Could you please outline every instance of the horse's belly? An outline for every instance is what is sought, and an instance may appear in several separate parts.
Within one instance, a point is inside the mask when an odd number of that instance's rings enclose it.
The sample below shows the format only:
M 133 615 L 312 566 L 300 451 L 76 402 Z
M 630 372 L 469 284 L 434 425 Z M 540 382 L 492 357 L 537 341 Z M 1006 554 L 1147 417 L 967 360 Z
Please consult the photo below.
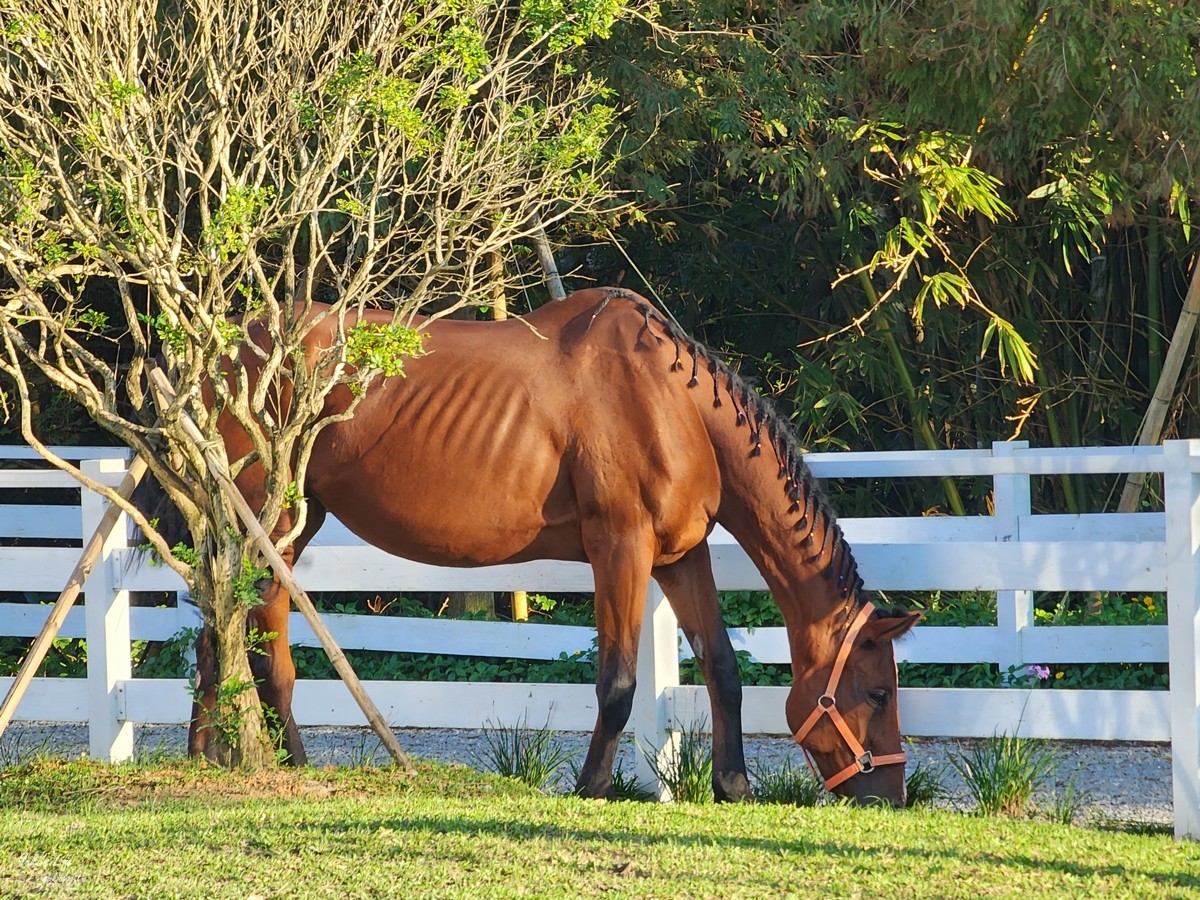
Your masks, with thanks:
M 363 540 L 397 556 L 435 565 L 478 566 L 537 559 L 584 560 L 578 514 L 572 498 L 552 485 L 527 484 L 520 490 L 498 489 L 496 484 L 467 483 L 446 485 L 431 475 L 418 469 L 320 485 L 314 493 L 333 515 Z

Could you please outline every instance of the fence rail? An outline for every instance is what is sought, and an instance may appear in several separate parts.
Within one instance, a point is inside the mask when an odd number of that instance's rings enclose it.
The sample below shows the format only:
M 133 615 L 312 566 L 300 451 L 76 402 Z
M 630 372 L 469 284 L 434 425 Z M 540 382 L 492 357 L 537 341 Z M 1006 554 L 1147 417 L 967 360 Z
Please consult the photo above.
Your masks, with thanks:
M 1197 676 L 1200 578 L 1200 441 L 1178 441 L 1159 447 L 1038 450 L 1001 442 L 989 450 L 809 455 L 809 467 L 820 478 L 976 476 L 993 478 L 994 515 L 841 520 L 869 589 L 997 591 L 997 625 L 968 627 L 922 626 L 897 647 L 899 660 L 919 663 L 1053 664 L 1114 662 L 1170 664 L 1171 691 L 902 689 L 901 720 L 908 735 L 985 736 L 998 731 L 1067 739 L 1173 741 L 1176 834 L 1200 837 L 1200 680 Z M 190 706 L 181 680 L 130 678 L 129 639 L 162 640 L 195 621 L 189 608 L 127 609 L 128 591 L 177 590 L 183 586 L 168 568 L 151 566 L 116 538 L 84 589 L 94 601 L 69 615 L 62 636 L 89 638 L 89 689 L 70 679 L 37 679 L 17 717 L 91 723 L 93 755 L 118 759 L 132 752 L 132 723 L 185 722 Z M 531 590 L 551 593 L 592 591 L 591 568 L 576 563 L 540 562 L 476 569 L 444 569 L 397 559 L 365 545 L 332 520 L 305 552 L 295 575 L 313 591 Z M 590 730 L 596 713 L 592 686 L 564 685 L 365 682 L 385 718 L 398 726 L 477 727 L 485 721 L 547 721 L 555 728 Z M 330 615 L 327 622 L 343 648 L 551 660 L 592 646 L 593 630 L 571 626 Z M 57 593 L 78 554 L 77 544 L 103 511 L 98 498 L 85 492 L 78 506 L 0 505 L 0 537 L 13 538 L 0 552 L 6 591 Z M 689 724 L 708 714 L 705 692 L 678 684 L 678 631 L 664 597 L 650 585 L 632 729 L 659 747 L 672 723 Z M 1166 513 L 1066 515 L 1031 512 L 1029 478 L 1057 474 L 1118 474 L 1132 471 L 1164 474 Z M 1034 591 L 1166 591 L 1171 626 L 1035 626 Z M 294 706 L 301 724 L 362 724 L 361 714 L 340 682 L 301 681 Z M 711 538 L 714 571 L 721 590 L 764 589 L 762 578 L 729 535 L 718 529 Z M 786 728 L 782 711 L 785 688 L 746 688 L 743 714 L 747 733 L 779 733 Z M 762 662 L 787 663 L 790 658 L 782 629 L 731 629 L 734 644 Z M 46 618 L 48 606 L 0 602 L 0 635 L 33 636 Z M 5 488 L 64 487 L 66 476 L 54 470 L 0 470 L 0 500 Z M 108 484 L 121 479 L 120 452 L 82 448 L 72 453 Z M 317 646 L 305 623 L 293 616 L 293 642 Z

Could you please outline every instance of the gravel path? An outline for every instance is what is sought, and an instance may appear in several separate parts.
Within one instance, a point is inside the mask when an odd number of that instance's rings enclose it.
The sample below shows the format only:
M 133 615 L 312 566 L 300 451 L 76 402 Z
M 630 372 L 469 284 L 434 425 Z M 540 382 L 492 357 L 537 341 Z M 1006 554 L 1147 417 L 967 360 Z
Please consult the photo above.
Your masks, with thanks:
M 1171 827 L 1173 822 L 1170 745 L 1143 743 L 1050 742 L 1057 756 L 1052 780 L 1033 799 L 1048 808 L 1074 775 L 1082 800 L 1078 821 L 1094 824 L 1122 823 Z M 42 723 L 13 723 L 0 741 L 0 766 L 9 765 L 38 754 L 72 757 L 87 753 L 87 729 L 82 726 Z M 302 729 L 311 764 L 316 766 L 384 763 L 388 759 L 377 737 L 367 728 L 309 728 Z M 486 747 L 483 730 L 399 729 L 396 734 L 406 750 L 417 758 L 479 766 Z M 951 757 L 969 747 L 972 741 L 917 739 L 909 745 L 909 772 L 918 763 L 939 772 L 949 795 L 940 805 L 965 811 L 971 807 L 962 779 L 949 764 Z M 773 769 L 787 760 L 794 766 L 804 766 L 803 758 L 789 738 L 750 737 L 745 741 L 749 765 Z M 187 730 L 181 726 L 146 726 L 136 729 L 135 739 L 139 754 L 176 756 L 184 754 Z M 581 759 L 588 742 L 587 733 L 561 733 L 556 737 Z M 638 750 L 630 738 L 622 741 L 619 762 L 626 772 L 633 772 Z

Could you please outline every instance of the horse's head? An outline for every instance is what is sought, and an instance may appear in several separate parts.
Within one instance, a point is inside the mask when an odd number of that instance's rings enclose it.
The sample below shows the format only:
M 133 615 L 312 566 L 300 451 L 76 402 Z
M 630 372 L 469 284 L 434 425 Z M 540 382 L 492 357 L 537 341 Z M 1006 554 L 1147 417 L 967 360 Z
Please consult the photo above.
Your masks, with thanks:
M 876 803 L 905 804 L 905 770 L 897 705 L 898 680 L 892 641 L 907 633 L 921 617 L 919 613 L 883 612 L 865 603 L 846 627 L 823 637 L 813 637 L 807 658 L 824 661 L 806 672 L 798 673 L 786 704 L 787 721 L 797 741 L 812 755 L 828 789 L 861 804 Z

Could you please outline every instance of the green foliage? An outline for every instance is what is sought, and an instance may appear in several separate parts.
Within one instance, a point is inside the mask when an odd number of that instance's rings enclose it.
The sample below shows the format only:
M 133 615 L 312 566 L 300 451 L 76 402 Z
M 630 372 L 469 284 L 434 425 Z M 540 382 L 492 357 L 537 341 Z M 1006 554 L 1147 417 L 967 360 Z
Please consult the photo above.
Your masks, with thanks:
M 259 655 L 266 656 L 267 652 L 265 648 L 266 644 L 278 637 L 278 632 L 270 631 L 261 631 L 255 627 L 251 627 L 247 632 L 245 643 L 248 652 Z
M 164 310 L 153 315 L 138 313 L 138 320 L 148 325 L 154 332 L 161 343 L 176 354 L 181 354 L 186 351 L 188 336 L 186 327 L 178 321 L 176 317 Z
M 622 10 L 622 4 L 616 0 L 522 0 L 520 13 L 522 18 L 534 24 L 534 34 L 546 37 L 551 48 L 557 51 L 580 45 L 593 36 L 603 38 L 608 37 L 615 21 Z
M 474 81 L 484 74 L 491 62 L 491 56 L 486 46 L 484 37 L 474 23 L 464 19 L 454 23 L 445 32 L 440 43 L 440 56 L 442 64 L 451 70 L 458 69 L 467 80 Z
M 115 108 L 120 109 L 127 105 L 131 99 L 144 93 L 141 88 L 134 84 L 126 83 L 114 75 L 107 81 L 101 84 L 101 92 Z
M 364 322 L 356 325 L 347 332 L 346 360 L 352 365 L 381 371 L 384 377 L 404 376 L 404 359 L 423 356 L 423 337 L 420 332 L 402 325 Z
M 788 664 L 758 662 L 747 650 L 736 650 L 735 653 L 742 685 L 754 686 L 791 685 L 791 670 Z M 680 660 L 680 676 L 682 684 L 705 684 L 698 661 L 693 656 Z
M 27 38 L 41 43 L 45 43 L 53 40 L 52 34 L 41 25 L 42 17 L 38 15 L 23 15 L 13 14 L 7 16 L 0 33 L 5 42 L 14 43 Z
M 194 567 L 200 562 L 200 554 L 191 546 L 180 541 L 171 548 L 171 554 L 178 560 L 186 565 Z
M 640 783 L 634 773 L 627 773 L 619 761 L 614 768 L 612 776 L 612 784 L 616 799 L 637 802 L 643 802 L 656 800 L 655 794 L 651 789 Z M 578 781 L 579 769 L 572 764 L 573 774 L 576 782 Z
M 1165 834 L 1066 827 L 1048 822 L 971 817 L 933 810 L 889 811 L 828 805 L 802 812 L 766 804 L 698 807 L 586 802 L 570 797 L 548 797 L 517 783 L 463 767 L 419 762 L 419 778 L 407 778 L 393 767 L 284 770 L 247 787 L 246 776 L 184 762 L 110 765 L 88 761 L 40 758 L 0 772 L 0 893 L 13 896 L 91 892 L 99 896 L 196 896 L 212 889 L 197 872 L 221 879 L 223 896 L 389 895 L 402 885 L 407 896 L 448 898 L 585 895 L 681 897 L 839 896 L 854 893 L 878 897 L 1025 896 L 1107 898 L 1189 896 L 1200 887 L 1200 846 Z
M 64 677 L 81 678 L 86 676 L 87 651 L 86 642 L 80 639 L 57 638 L 52 641 L 45 658 L 35 674 L 38 677 Z M 0 637 L 0 676 L 15 676 L 31 648 L 29 638 L 9 637 Z
M 973 743 L 965 750 L 952 754 L 950 764 L 962 777 L 980 815 L 1024 816 L 1026 812 L 1031 794 L 1051 775 L 1055 761 L 1054 752 L 1044 741 L 999 734 Z
M 255 186 L 237 185 L 230 188 L 223 202 L 216 211 L 209 226 L 205 229 L 202 241 L 204 248 L 223 264 L 246 250 L 254 237 L 256 228 L 266 209 L 275 200 L 276 192 L 272 186 Z
M 1080 790 L 1078 783 L 1078 773 L 1073 773 L 1060 790 L 1056 790 L 1052 795 L 1049 806 L 1037 810 L 1047 819 L 1058 824 L 1069 825 L 1077 821 L 1086 798 L 1085 793 Z
M 155 643 L 140 641 L 133 642 L 133 675 L 139 678 L 192 678 L 194 674 L 194 667 L 188 658 L 200 633 L 200 627 L 182 628 L 168 640 Z
M 738 627 L 751 628 L 777 626 L 783 625 L 782 615 L 771 594 L 766 591 L 723 591 L 718 594 L 723 617 L 728 627 Z
M 631 131 L 621 181 L 643 198 L 644 218 L 630 217 L 617 234 L 635 267 L 630 287 L 652 289 L 689 331 L 732 354 L 745 372 L 759 374 L 795 420 L 804 444 L 815 449 L 901 449 L 915 446 L 976 447 L 1017 434 L 1043 446 L 1132 444 L 1153 389 L 1162 347 L 1184 295 L 1195 248 L 1189 225 L 1197 187 L 1183 148 L 1200 140 L 1200 87 L 1194 51 L 1200 16 L 1188 5 L 1107 7 L 1076 0 L 1047 7 L 978 3 L 924 3 L 900 16 L 883 3 L 841 0 L 796 8 L 715 2 L 657 9 L 659 30 L 640 21 L 616 26 L 611 42 L 591 57 L 607 77 Z M 948 502 L 936 483 L 888 482 L 838 498 L 844 515 L 917 514 Z M 1083 512 L 1114 502 L 1112 479 L 1043 479 L 1033 500 L 1039 508 Z M 1192 433 L 1200 420 L 1200 394 L 1191 382 L 1183 390 L 1181 433 Z M 580 273 L 604 282 L 630 266 L 615 252 Z M 1161 251 L 1147 237 L 1152 227 L 1162 230 Z M 974 511 L 986 511 L 986 497 L 976 493 Z M 1149 286 L 1160 274 L 1160 297 Z
M 231 589 L 234 600 L 243 607 L 248 609 L 261 605 L 263 601 L 258 583 L 271 578 L 271 572 L 269 568 L 255 566 L 248 557 L 243 556 L 241 562 L 241 570 L 238 576 L 232 582 Z

